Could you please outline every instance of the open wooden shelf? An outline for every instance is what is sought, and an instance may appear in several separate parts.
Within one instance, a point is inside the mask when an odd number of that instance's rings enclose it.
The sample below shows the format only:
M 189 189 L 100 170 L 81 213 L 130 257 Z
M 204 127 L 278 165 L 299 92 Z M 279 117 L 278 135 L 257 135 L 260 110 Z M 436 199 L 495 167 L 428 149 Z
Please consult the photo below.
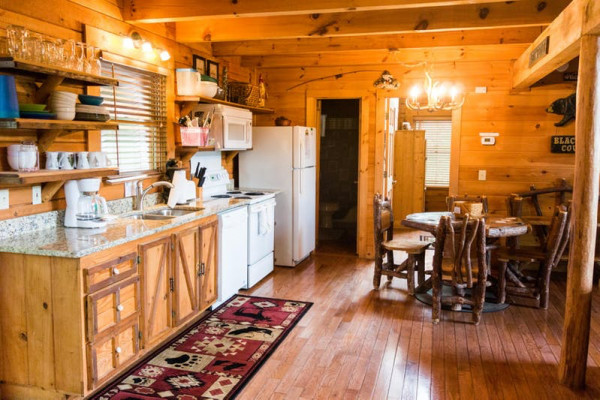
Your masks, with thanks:
M 217 99 L 204 97 L 200 96 L 177 96 L 175 100 L 177 104 L 178 103 L 206 103 L 219 104 L 246 109 L 254 113 L 259 114 L 273 114 L 275 110 L 261 107 L 254 107 L 240 104 Z
M 44 81 L 50 76 L 61 77 L 63 79 L 61 84 L 74 85 L 101 86 L 118 86 L 118 80 L 116 79 L 85 73 L 75 70 L 68 69 L 56 66 L 50 66 L 26 60 L 16 59 L 12 57 L 0 56 L 0 71 L 8 72 L 14 75 L 22 76 L 32 78 L 38 81 Z
M 185 164 L 190 161 L 194 154 L 198 152 L 211 151 L 216 151 L 216 146 L 196 147 L 187 147 L 177 146 L 176 151 L 176 155 L 179 157 L 183 164 Z
M 118 129 L 119 125 L 116 121 L 99 122 L 89 121 L 78 121 L 38 119 L 32 119 L 16 118 L 18 119 L 0 121 L 0 128 L 29 129 L 56 130 L 111 130 Z
M 102 177 L 116 174 L 119 170 L 116 168 L 96 168 L 92 169 L 57 170 L 41 170 L 33 172 L 5 171 L 0 171 L 0 186 L 13 185 L 29 185 L 41 183 L 73 180 L 89 178 Z

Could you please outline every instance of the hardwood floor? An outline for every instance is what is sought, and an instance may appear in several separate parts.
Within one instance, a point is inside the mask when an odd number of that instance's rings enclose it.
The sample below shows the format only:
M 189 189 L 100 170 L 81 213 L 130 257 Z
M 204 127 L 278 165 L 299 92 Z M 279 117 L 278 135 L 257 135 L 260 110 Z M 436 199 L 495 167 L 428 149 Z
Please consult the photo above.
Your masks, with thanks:
M 511 305 L 506 311 L 484 314 L 480 326 L 470 324 L 471 314 L 443 311 L 440 325 L 432 326 L 430 308 L 407 294 L 405 281 L 395 279 L 390 286 L 383 286 L 378 292 L 372 289 L 373 262 L 350 255 L 317 253 L 295 269 L 279 268 L 258 286 L 242 293 L 315 302 L 314 306 L 239 395 L 239 399 L 517 399 L 600 399 L 600 310 L 596 301 L 592 313 L 592 333 L 586 391 L 574 392 L 557 383 L 557 374 L 565 296 L 565 275 L 553 276 L 550 305 L 547 311 Z M 600 296 L 596 288 L 595 301 Z

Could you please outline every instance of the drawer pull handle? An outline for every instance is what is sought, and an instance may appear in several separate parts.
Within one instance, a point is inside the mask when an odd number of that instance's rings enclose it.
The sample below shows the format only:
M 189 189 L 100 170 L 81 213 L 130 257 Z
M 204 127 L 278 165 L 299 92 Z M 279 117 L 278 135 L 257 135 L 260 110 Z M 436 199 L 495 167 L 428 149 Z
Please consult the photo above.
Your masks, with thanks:
M 118 354 L 120 354 L 122 351 L 121 347 L 116 347 L 115 352 Z
M 117 305 L 116 309 L 120 312 L 121 311 L 123 311 L 124 307 L 122 304 L 118 304 L 120 305 Z
M 119 275 L 120 273 L 119 269 L 116 267 L 114 267 L 113 270 L 113 274 L 115 275 Z

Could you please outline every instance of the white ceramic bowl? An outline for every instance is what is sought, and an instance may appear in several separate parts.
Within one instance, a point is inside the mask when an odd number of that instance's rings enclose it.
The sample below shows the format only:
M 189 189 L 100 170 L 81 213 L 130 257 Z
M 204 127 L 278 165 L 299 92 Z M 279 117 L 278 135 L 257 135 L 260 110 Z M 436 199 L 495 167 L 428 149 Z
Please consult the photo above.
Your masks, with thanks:
M 19 168 L 19 157 L 18 152 L 14 154 L 9 154 L 7 159 L 8 161 L 9 166 L 14 170 L 18 170 Z
M 57 119 L 60 120 L 69 120 L 69 121 L 74 119 L 76 113 L 74 109 L 71 110 L 73 111 L 68 110 L 64 110 L 64 111 L 57 109 L 58 110 L 53 110 L 57 115 Z
M 71 92 L 61 91 L 54 91 L 51 95 L 50 97 L 53 98 L 67 98 L 71 99 L 76 100 L 78 96 L 79 95 Z
M 217 83 L 213 82 L 204 81 L 200 82 L 199 92 L 199 96 L 201 96 L 211 98 L 215 96 L 217 92 L 218 88 L 218 87 Z

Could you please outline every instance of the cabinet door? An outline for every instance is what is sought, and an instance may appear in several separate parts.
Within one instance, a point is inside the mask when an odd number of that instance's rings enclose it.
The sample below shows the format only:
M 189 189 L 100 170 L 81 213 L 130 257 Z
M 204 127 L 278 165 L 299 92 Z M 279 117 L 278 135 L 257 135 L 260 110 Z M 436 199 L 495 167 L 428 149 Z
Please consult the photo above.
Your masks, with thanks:
M 141 263 L 140 268 L 143 316 L 142 323 L 142 336 L 144 346 L 152 345 L 169 332 L 172 325 L 172 299 L 171 294 L 174 283 L 171 276 L 171 236 L 141 245 L 140 246 Z
M 177 326 L 192 316 L 197 312 L 199 300 L 198 295 L 198 279 L 197 275 L 200 270 L 200 230 L 196 227 L 173 235 L 173 242 L 175 246 L 174 255 L 174 290 L 173 294 L 174 304 L 174 322 Z
M 218 294 L 218 286 L 217 282 L 218 276 L 217 250 L 218 238 L 218 221 L 206 225 L 201 228 L 201 259 L 199 271 L 198 271 L 200 287 L 199 294 L 199 309 L 203 310 L 207 308 L 217 300 Z

